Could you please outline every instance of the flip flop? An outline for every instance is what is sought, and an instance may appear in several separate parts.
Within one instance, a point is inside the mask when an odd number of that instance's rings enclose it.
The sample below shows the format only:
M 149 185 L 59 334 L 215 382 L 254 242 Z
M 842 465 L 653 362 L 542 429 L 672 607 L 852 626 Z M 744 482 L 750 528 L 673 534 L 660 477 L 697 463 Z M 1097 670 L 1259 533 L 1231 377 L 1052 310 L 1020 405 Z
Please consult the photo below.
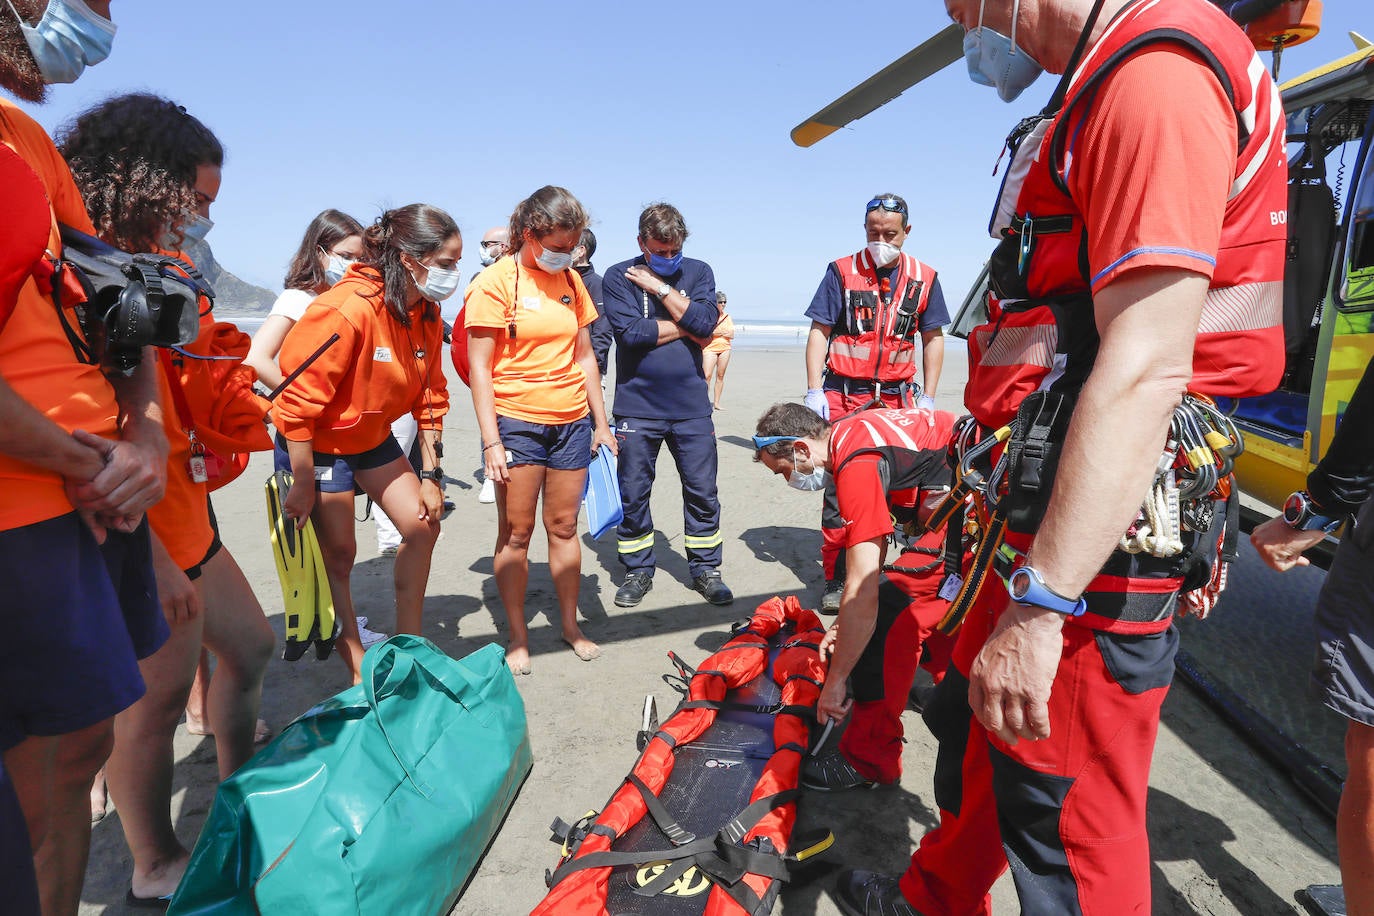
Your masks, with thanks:
M 126 904 L 131 907 L 146 909 L 167 910 L 174 894 L 168 894 L 163 896 L 145 897 L 136 896 L 130 887 L 126 894 Z

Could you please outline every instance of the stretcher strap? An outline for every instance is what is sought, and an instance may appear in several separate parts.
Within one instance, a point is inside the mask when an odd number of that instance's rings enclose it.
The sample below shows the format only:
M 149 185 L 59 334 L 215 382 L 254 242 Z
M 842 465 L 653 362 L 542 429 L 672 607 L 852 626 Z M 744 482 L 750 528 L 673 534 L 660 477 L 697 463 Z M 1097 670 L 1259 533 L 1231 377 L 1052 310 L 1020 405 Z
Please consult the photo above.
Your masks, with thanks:
M 639 791 L 648 812 L 656 824 L 674 846 L 684 846 L 696 840 L 696 835 L 688 831 L 681 826 L 654 792 L 639 778 L 631 772 L 627 777 L 626 781 Z
M 699 709 L 703 708 L 721 711 L 738 711 L 751 712 L 768 715 L 775 715 L 783 711 L 785 707 L 781 704 L 763 705 L 757 705 L 745 704 L 731 701 L 695 700 L 681 703 L 677 710 Z
M 691 860 L 688 865 L 696 864 L 703 872 L 720 877 L 733 873 L 740 868 L 739 862 L 748 863 L 739 874 L 752 873 L 786 880 L 789 875 L 785 864 L 801 861 L 797 856 L 742 848 L 738 845 L 767 813 L 795 800 L 799 793 L 799 789 L 789 789 L 760 799 L 749 805 L 729 822 L 714 836 L 700 838 L 672 849 L 619 852 L 610 851 L 589 853 L 563 863 L 550 876 L 551 887 L 573 873 L 587 868 L 616 867 L 653 862 Z M 656 880 L 637 890 L 637 894 L 659 884 Z M 650 897 L 662 888 L 642 894 Z M 677 877 L 686 871 L 685 867 L 678 872 Z M 745 855 L 736 856 L 735 850 Z

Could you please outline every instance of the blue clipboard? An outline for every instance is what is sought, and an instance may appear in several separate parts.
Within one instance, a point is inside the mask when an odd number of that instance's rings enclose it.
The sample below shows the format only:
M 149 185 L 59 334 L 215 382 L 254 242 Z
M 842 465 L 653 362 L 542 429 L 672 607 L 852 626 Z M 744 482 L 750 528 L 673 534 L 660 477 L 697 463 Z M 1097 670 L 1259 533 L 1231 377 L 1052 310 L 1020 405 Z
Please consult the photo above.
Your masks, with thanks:
M 586 508 L 589 531 L 594 539 L 598 539 L 607 531 L 617 526 L 623 517 L 623 506 L 618 482 L 617 457 L 604 445 L 598 449 L 588 470 L 583 501 Z

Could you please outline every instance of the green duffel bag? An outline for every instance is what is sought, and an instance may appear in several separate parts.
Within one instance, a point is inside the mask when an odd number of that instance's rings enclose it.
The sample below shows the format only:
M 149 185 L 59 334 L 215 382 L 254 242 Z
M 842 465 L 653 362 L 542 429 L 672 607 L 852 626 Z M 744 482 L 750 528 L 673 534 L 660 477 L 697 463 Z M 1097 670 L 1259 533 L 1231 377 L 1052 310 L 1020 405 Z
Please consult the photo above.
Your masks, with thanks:
M 366 652 L 361 683 L 307 711 L 222 785 L 169 910 L 171 914 L 360 914 L 394 916 L 434 916 L 449 911 L 503 820 L 532 764 L 524 706 L 498 644 L 489 645 L 456 662 L 420 636 L 397 635 Z

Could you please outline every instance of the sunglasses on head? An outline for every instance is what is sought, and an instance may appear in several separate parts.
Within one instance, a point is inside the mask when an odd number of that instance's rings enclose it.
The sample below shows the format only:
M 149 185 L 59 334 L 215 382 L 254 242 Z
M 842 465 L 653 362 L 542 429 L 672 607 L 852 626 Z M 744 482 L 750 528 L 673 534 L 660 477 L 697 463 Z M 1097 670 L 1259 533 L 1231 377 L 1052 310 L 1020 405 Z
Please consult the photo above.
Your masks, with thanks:
M 886 211 L 899 213 L 904 215 L 908 215 L 908 210 L 906 204 L 894 197 L 883 197 L 870 200 L 866 205 L 865 212 L 867 213 L 880 208 Z
M 781 442 L 793 442 L 797 441 L 802 437 L 786 435 L 774 436 L 763 436 L 753 435 L 752 440 L 757 449 L 762 449 L 768 446 Z

